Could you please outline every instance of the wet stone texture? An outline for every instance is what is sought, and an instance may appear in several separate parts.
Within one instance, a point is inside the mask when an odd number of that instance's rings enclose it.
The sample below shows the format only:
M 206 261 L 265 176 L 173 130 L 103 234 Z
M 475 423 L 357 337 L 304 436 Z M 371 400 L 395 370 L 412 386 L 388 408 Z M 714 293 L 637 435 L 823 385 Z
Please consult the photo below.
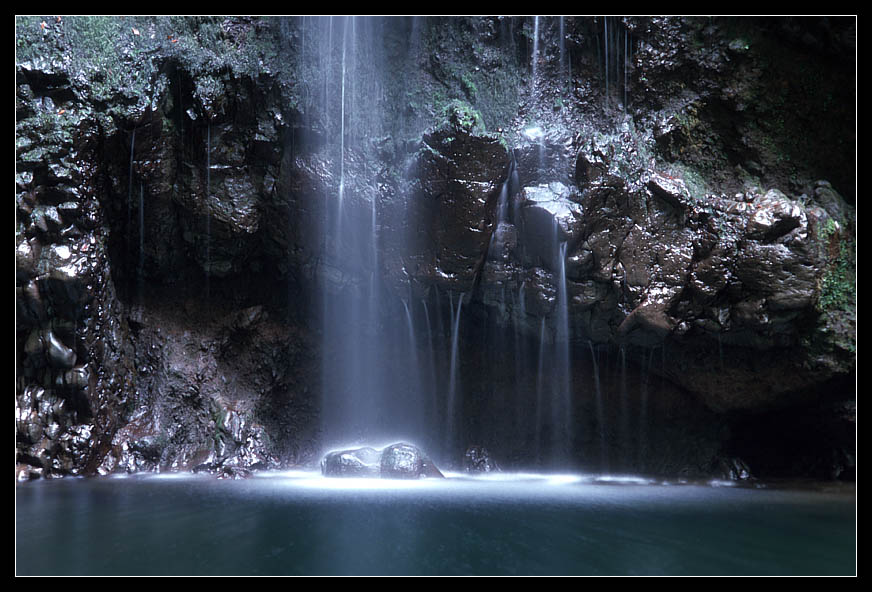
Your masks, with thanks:
M 440 478 L 445 477 L 429 457 L 418 447 L 405 443 L 396 443 L 379 450 L 369 447 L 332 451 L 326 454 L 321 461 L 321 471 L 324 476 L 335 477 L 377 478 L 394 479 L 415 479 L 431 477 Z
M 430 371 L 435 404 L 445 408 L 452 318 L 462 293 L 459 408 L 468 413 L 457 426 L 456 464 L 471 443 L 485 444 L 502 466 L 537 461 L 551 434 L 540 377 L 553 365 L 558 335 L 571 335 L 565 353 L 571 367 L 573 458 L 581 467 L 624 466 L 648 472 L 760 477 L 763 472 L 852 478 L 856 369 L 855 20 L 827 18 L 540 17 L 535 57 L 532 17 L 380 20 L 384 86 L 343 112 L 325 97 L 340 97 L 341 52 L 308 55 L 305 19 L 230 17 L 161 18 L 23 17 L 16 19 L 16 472 L 18 479 L 115 472 L 195 470 L 235 479 L 260 468 L 312 465 L 320 460 L 320 295 L 364 288 L 379 279 L 381 324 L 406 303 L 419 379 Z M 797 450 L 795 462 L 779 462 L 742 443 L 771 441 L 781 419 L 795 426 L 814 426 L 814 444 Z M 397 380 L 412 383 L 407 363 L 384 360 Z M 632 402 L 636 418 L 630 423 L 620 401 Z M 375 239 L 349 231 L 371 224 Z M 335 221 L 341 195 L 344 225 Z M 311 62 L 326 66 L 314 79 Z M 397 472 L 407 464 L 397 448 Z

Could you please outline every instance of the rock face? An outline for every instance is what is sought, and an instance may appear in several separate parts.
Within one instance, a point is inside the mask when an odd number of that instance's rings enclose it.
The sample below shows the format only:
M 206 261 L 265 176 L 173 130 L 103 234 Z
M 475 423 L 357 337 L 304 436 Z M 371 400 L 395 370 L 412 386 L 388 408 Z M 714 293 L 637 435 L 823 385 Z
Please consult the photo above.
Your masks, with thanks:
M 197 469 L 232 478 L 260 468 L 315 463 L 324 413 L 320 392 L 332 351 L 323 351 L 323 294 L 375 293 L 370 324 L 403 336 L 379 361 L 401 390 L 430 393 L 425 413 L 451 457 L 462 463 L 461 442 L 482 442 L 510 466 L 541 462 L 557 439 L 554 424 L 573 434 L 565 454 L 577 466 L 688 474 L 793 472 L 845 477 L 854 473 L 850 433 L 856 374 L 855 19 L 753 19 L 569 17 L 524 17 L 380 19 L 21 17 L 16 20 L 16 431 L 18 478 Z M 766 418 L 782 415 L 805 426 L 818 408 L 841 409 L 795 463 L 780 463 L 741 443 L 765 438 Z M 428 473 L 428 461 L 399 446 L 385 471 Z M 316 34 L 348 25 L 357 60 L 342 63 L 342 37 Z M 550 394 L 566 390 L 570 419 L 560 418 Z
M 417 447 L 404 443 L 395 443 L 379 451 L 370 447 L 329 452 L 321 461 L 321 471 L 323 475 L 331 477 L 378 477 L 392 479 L 418 479 L 424 477 L 444 478 L 444 476 L 430 459 Z

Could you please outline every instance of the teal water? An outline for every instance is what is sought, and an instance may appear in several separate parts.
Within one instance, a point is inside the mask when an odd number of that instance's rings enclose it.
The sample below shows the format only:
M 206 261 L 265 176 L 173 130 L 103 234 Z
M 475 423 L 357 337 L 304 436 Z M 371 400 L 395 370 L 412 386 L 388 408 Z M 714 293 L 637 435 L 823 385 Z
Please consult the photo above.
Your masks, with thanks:
M 403 481 L 329 479 L 306 473 L 267 473 L 242 481 L 222 481 L 200 476 L 148 476 L 40 481 L 19 484 L 16 489 L 16 574 L 21 575 L 856 575 L 856 499 L 853 489 L 830 492 L 792 489 L 723 487 L 716 484 L 672 484 L 640 479 L 615 479 L 567 475 L 516 475 L 474 479 L 452 476 L 445 480 Z

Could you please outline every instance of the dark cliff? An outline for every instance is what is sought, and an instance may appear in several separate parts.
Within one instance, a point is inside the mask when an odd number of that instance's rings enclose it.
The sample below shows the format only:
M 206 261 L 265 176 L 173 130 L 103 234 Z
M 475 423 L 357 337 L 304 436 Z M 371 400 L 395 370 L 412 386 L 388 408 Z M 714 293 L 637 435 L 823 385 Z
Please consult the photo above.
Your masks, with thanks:
M 19 478 L 145 470 L 205 470 L 236 477 L 254 469 L 311 463 L 322 450 L 326 419 L 352 424 L 321 391 L 370 388 L 397 394 L 383 403 L 399 416 L 416 416 L 429 444 L 457 463 L 468 444 L 485 444 L 506 467 L 546 464 L 552 447 L 572 466 L 600 470 L 736 477 L 746 465 L 754 475 L 853 479 L 855 448 L 856 298 L 856 19 L 831 18 L 397 17 L 389 18 L 49 17 L 16 19 L 16 435 Z M 367 385 L 339 379 L 347 344 L 369 352 L 354 359 L 380 369 Z M 363 406 L 354 413 L 389 423 L 394 417 Z M 347 311 L 362 301 L 372 309 L 365 316 Z M 567 396 L 543 401 L 550 388 Z

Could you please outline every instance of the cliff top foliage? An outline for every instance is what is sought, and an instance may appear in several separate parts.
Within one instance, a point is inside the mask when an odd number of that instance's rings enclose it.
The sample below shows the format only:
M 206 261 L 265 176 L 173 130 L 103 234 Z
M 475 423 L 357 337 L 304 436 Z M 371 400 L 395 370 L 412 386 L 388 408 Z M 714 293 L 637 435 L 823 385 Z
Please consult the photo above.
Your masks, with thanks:
M 126 112 L 132 105 L 135 112 L 148 105 L 173 68 L 181 67 L 193 75 L 223 72 L 233 75 L 256 75 L 275 72 L 279 53 L 274 29 L 261 19 L 247 17 L 117 16 L 21 16 L 16 18 L 16 64 L 39 66 L 39 71 L 56 73 L 60 81 L 66 78 L 80 108 L 92 107 L 123 119 L 131 114 Z

